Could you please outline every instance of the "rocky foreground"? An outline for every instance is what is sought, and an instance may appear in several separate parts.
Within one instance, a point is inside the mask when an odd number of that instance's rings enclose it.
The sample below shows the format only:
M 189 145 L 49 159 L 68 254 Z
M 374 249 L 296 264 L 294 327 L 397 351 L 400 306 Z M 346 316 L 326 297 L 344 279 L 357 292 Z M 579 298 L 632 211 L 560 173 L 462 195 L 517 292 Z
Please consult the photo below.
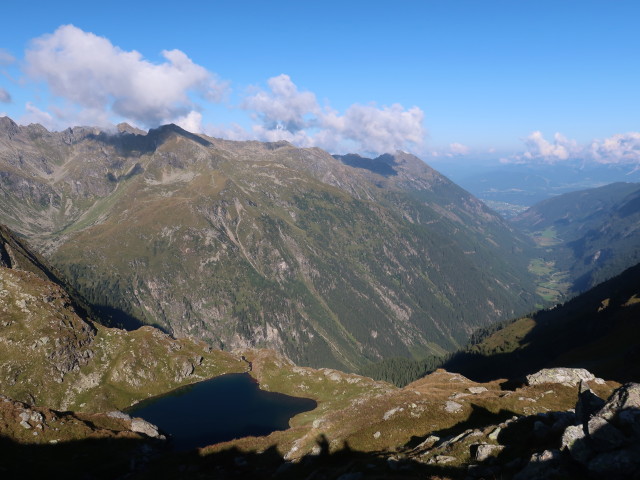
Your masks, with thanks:
M 528 377 L 525 384 L 514 388 L 499 381 L 481 384 L 442 369 L 402 389 L 373 380 L 328 369 L 299 368 L 271 351 L 244 351 L 263 389 L 301 394 L 318 400 L 318 409 L 293 417 L 290 429 L 263 437 L 250 437 L 214 445 L 188 453 L 174 453 L 153 426 L 120 413 L 90 414 L 63 413 L 1 398 L 3 451 L 13 453 L 0 467 L 0 473 L 38 478 L 46 465 L 46 472 L 64 471 L 66 478 L 266 478 L 353 479 L 412 478 L 453 479 L 497 478 L 507 479 L 570 478 L 619 479 L 640 478 L 640 384 L 621 385 L 596 378 L 584 369 L 549 369 Z M 29 462 L 28 457 L 46 461 Z

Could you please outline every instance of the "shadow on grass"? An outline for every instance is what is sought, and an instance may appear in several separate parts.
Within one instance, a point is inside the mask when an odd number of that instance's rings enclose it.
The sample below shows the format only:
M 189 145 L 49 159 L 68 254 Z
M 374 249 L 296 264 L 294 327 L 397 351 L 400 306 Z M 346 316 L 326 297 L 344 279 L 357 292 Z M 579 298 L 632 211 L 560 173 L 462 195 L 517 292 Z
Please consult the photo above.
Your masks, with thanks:
M 501 410 L 496 413 L 478 405 L 472 404 L 472 410 L 467 419 L 449 428 L 432 432 L 425 436 L 413 436 L 409 442 L 404 447 L 408 449 L 413 449 L 422 443 L 430 436 L 434 435 L 440 438 L 440 443 L 457 436 L 468 430 L 482 428 L 488 425 L 499 424 L 517 414 L 508 410 Z
M 123 478 L 136 480 L 181 479 L 316 479 L 381 479 L 394 478 L 407 479 L 442 478 L 461 479 L 466 476 L 466 468 L 429 465 L 408 459 L 389 458 L 389 453 L 353 451 L 347 444 L 337 451 L 329 453 L 329 444 L 326 438 L 321 436 L 318 440 L 318 454 L 307 455 L 295 462 L 288 462 L 274 446 L 262 452 L 246 452 L 233 448 L 205 455 L 195 451 L 181 453 L 169 451 L 161 442 L 125 439 L 94 439 L 50 445 L 21 444 L 5 437 L 0 437 L 0 448 L 2 459 L 0 463 L 0 478 L 13 479 L 63 478 L 70 480 L 109 480 Z

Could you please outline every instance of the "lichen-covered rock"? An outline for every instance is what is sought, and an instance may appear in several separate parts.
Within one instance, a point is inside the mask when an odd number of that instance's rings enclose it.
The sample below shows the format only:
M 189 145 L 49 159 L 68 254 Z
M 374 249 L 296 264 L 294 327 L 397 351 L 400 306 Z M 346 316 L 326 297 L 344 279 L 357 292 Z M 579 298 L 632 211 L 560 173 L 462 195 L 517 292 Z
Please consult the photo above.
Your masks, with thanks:
M 569 368 L 559 367 L 555 368 L 543 369 L 533 374 L 526 376 L 526 381 L 529 386 L 547 383 L 559 383 L 573 386 L 578 384 L 581 381 L 590 381 L 595 380 L 595 376 L 585 369 L 579 368 Z

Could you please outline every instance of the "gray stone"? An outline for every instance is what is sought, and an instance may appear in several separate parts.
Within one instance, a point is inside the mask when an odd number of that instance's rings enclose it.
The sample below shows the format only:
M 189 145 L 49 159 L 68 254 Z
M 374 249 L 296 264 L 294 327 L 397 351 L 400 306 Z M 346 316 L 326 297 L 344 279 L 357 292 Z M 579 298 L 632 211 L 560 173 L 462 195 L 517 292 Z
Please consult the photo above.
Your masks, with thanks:
M 620 411 L 627 409 L 640 409 L 640 383 L 628 383 L 617 389 L 611 396 L 599 412 L 597 412 L 597 415 L 611 421 Z
M 537 453 L 533 454 L 524 469 L 513 477 L 514 480 L 538 480 L 552 478 L 556 478 L 562 475 L 561 453 L 557 450 L 546 450 L 541 453 Z
M 30 429 L 32 428 L 30 424 L 24 420 L 23 419 L 20 423 L 21 426 L 26 429 Z
M 472 457 L 475 461 L 482 462 L 493 456 L 498 454 L 505 448 L 501 445 L 487 444 L 477 444 L 471 445 L 471 453 Z
M 130 421 L 131 417 L 127 414 L 123 412 L 119 411 L 111 411 L 106 414 L 108 417 L 120 419 Z
M 582 425 L 578 426 L 568 426 L 564 433 L 561 440 L 561 449 L 565 449 L 568 450 L 572 458 L 577 461 L 584 464 L 589 460 L 593 453 L 588 445 L 585 433 Z
M 152 438 L 156 438 L 160 436 L 158 430 L 156 426 L 140 418 L 133 418 L 131 421 L 131 431 L 138 433 L 142 433 Z
M 30 420 L 33 422 L 38 423 L 42 423 L 44 420 L 44 418 L 42 414 L 38 412 L 32 412 L 30 416 Z
M 593 447 L 598 451 L 603 452 L 613 450 L 621 447 L 627 443 L 627 439 L 623 433 L 605 419 L 601 417 L 597 416 L 592 418 L 588 421 L 588 434 L 592 441 Z
M 492 440 L 497 440 L 500 433 L 501 433 L 502 429 L 502 428 L 498 426 L 488 435 L 488 438 Z
M 445 464 L 450 463 L 456 461 L 456 458 L 452 456 L 442 455 L 436 455 L 433 459 L 434 463 L 441 464 Z
M 447 401 L 444 408 L 446 412 L 451 413 L 456 413 L 462 410 L 462 405 L 456 402 L 452 401 Z
M 470 393 L 475 394 L 479 394 L 488 391 L 488 389 L 484 387 L 480 386 L 476 386 L 472 387 L 468 387 L 467 389 Z
M 571 385 L 577 385 L 581 380 L 586 381 L 590 381 L 595 379 L 595 376 L 585 369 L 579 368 L 568 368 L 561 367 L 557 368 L 543 369 L 536 373 L 526 376 L 526 382 L 529 386 L 547 383 L 555 383 Z

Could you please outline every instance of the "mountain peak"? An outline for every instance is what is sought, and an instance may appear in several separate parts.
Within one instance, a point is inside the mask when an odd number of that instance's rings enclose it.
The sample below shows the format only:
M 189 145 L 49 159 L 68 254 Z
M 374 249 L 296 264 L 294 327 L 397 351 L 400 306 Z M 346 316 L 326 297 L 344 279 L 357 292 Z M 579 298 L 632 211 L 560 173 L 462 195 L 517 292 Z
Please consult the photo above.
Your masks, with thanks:
M 11 137 L 16 134 L 19 130 L 19 126 L 10 118 L 7 116 L 3 116 L 5 117 L 0 117 L 0 131 L 7 134 Z
M 137 135 L 148 135 L 145 131 L 135 127 L 125 122 L 120 122 L 116 127 L 119 133 L 125 133 Z
M 163 143 L 173 135 L 177 135 L 189 139 L 206 147 L 212 146 L 212 143 L 198 135 L 190 132 L 175 124 L 171 123 L 171 124 L 162 125 L 154 129 L 150 129 L 147 135 L 156 140 L 156 144 L 159 145 Z

